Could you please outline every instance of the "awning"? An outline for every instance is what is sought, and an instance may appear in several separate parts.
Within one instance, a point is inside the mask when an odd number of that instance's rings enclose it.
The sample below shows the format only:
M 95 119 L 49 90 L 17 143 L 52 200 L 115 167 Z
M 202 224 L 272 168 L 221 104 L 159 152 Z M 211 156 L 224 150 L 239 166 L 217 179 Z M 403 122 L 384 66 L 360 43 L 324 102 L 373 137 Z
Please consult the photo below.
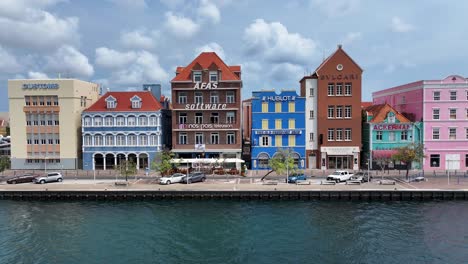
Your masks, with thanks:
M 372 155 L 374 159 L 377 158 L 381 157 L 382 158 L 391 158 L 391 156 L 397 153 L 397 150 L 393 149 L 391 150 L 374 150 L 372 151 Z

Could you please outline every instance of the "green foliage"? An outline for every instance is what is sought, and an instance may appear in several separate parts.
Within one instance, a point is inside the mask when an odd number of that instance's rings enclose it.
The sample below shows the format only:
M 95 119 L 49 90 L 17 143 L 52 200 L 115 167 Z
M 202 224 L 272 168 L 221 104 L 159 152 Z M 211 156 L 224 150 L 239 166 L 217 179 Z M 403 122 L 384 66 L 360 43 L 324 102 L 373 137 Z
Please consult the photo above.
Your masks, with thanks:
M 151 164 L 151 169 L 161 173 L 162 176 L 169 174 L 174 165 L 171 162 L 175 154 L 168 150 L 164 150 L 161 152 L 157 153 L 155 157 L 153 162 Z
M 0 172 L 4 172 L 3 171 L 10 168 L 10 158 L 7 156 L 4 156 L 0 157 Z
M 137 170 L 136 163 L 131 160 L 125 161 L 127 160 L 122 160 L 119 165 L 117 165 L 116 164 L 115 169 L 119 171 L 121 176 L 125 176 L 125 180 L 128 181 L 128 176 L 131 175 L 135 175 Z
M 279 148 L 277 152 L 273 157 L 273 158 L 269 160 L 269 165 L 273 171 L 275 171 L 277 175 L 284 175 L 288 170 L 290 174 L 291 174 L 296 172 L 298 168 L 294 163 L 294 159 L 292 155 L 292 150 L 290 149 L 285 149 Z
M 400 161 L 405 163 L 407 168 L 406 173 L 406 177 L 409 177 L 408 176 L 410 165 L 413 161 L 419 161 L 419 162 L 425 157 L 424 152 L 424 148 L 423 144 L 417 143 L 411 143 L 406 146 L 398 148 L 396 154 L 392 155 L 392 159 Z

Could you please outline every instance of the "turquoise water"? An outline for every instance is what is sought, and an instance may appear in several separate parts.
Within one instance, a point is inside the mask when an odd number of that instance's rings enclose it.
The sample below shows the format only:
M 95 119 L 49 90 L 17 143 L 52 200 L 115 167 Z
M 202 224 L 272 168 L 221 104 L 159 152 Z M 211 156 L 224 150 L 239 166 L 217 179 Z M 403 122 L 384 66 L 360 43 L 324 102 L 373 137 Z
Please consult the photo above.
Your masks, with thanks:
M 468 263 L 468 202 L 343 202 L 299 201 L 178 201 L 112 202 L 54 202 L 0 201 L 0 263 Z

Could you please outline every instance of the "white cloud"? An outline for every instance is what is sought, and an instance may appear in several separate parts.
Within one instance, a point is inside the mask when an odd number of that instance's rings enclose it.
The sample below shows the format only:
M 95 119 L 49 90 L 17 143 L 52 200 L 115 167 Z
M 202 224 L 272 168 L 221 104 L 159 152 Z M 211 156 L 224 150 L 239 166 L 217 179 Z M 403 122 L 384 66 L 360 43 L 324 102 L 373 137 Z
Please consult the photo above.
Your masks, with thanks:
M 15 73 L 21 70 L 21 66 L 17 61 L 16 57 L 0 46 L 0 72 L 7 73 Z
M 136 30 L 128 32 L 123 32 L 121 35 L 120 39 L 123 45 L 129 48 L 146 49 L 150 49 L 154 48 L 155 44 L 155 39 L 158 35 L 157 31 L 150 33 L 149 34 L 146 30 L 142 29 L 143 30 Z
M 98 79 L 92 80 L 92 82 L 100 85 L 102 87 L 100 88 L 105 88 L 109 87 L 110 82 L 109 80 L 105 78 L 100 78 L 102 79 Z
M 121 52 L 105 47 L 101 47 L 96 49 L 96 56 L 95 63 L 100 66 L 107 68 L 119 68 L 123 66 L 127 65 L 135 61 L 137 57 L 137 53 L 133 51 L 125 52 Z
M 259 55 L 264 57 L 267 61 L 275 63 L 282 63 L 286 62 L 290 63 L 303 64 L 310 61 L 310 57 L 314 55 L 316 51 L 316 43 L 311 39 L 302 37 L 299 33 L 289 33 L 286 27 L 279 22 L 267 23 L 262 19 L 258 19 L 246 28 L 244 34 L 244 41 L 246 45 L 247 53 L 251 55 Z
M 295 80 L 300 80 L 301 78 L 304 74 L 304 69 L 301 67 L 297 65 L 289 63 L 280 63 L 282 64 L 277 64 L 272 67 L 270 74 L 271 79 L 278 81 Z M 287 88 L 292 88 L 290 87 L 284 87 Z M 294 88 L 296 87 L 291 87 Z
M 414 30 L 416 28 L 411 24 L 407 23 L 397 16 L 395 16 L 394 18 L 393 16 L 391 23 L 391 27 L 392 31 L 396 32 L 403 33 L 409 32 Z
M 50 79 L 47 74 L 46 74 L 42 72 L 29 71 L 28 74 L 28 78 L 31 79 Z
M 167 12 L 165 15 L 167 20 L 166 21 L 165 26 L 168 32 L 176 37 L 183 39 L 187 39 L 192 37 L 193 36 L 199 31 L 200 27 L 200 26 L 189 18 L 186 18 L 182 16 L 180 17 L 172 14 L 172 12 Z
M 348 32 L 344 39 L 342 40 L 342 44 L 344 45 L 348 45 L 362 38 L 362 33 L 360 32 Z
M 62 76 L 75 78 L 76 77 L 89 77 L 93 75 L 94 71 L 93 66 L 89 62 L 87 57 L 71 46 L 66 45 L 59 48 L 54 54 L 50 56 L 46 56 L 47 63 L 46 67 L 50 72 L 54 72 L 62 74 Z
M 360 0 L 332 0 L 334 1 L 326 0 L 311 0 L 311 5 L 319 10 L 323 13 L 328 17 L 335 17 L 344 16 L 354 12 L 359 9 L 360 4 Z
M 60 18 L 46 11 L 39 9 L 54 4 L 60 1 L 49 0 L 29 1 L 23 0 L 17 1 L 7 0 L 5 1 L 0 1 L 0 41 L 3 45 L 36 50 L 53 49 L 57 48 L 65 44 L 72 44 L 78 41 L 79 37 L 78 32 L 78 18 L 72 17 Z
M 108 0 L 111 2 L 124 8 L 139 9 L 143 9 L 147 7 L 147 4 L 145 0 Z
M 208 19 L 209 20 L 214 24 L 220 23 L 219 22 L 221 18 L 220 12 L 217 6 L 208 0 L 202 0 L 199 7 L 197 11 L 199 16 L 202 20 Z
M 185 0 L 160 0 L 161 3 L 167 6 L 172 9 L 174 9 L 181 6 L 185 5 Z
M 224 49 L 219 44 L 215 42 L 212 42 L 200 47 L 199 47 L 195 49 L 195 56 L 198 56 L 200 53 L 205 52 L 216 52 L 219 57 L 224 60 L 225 56 Z

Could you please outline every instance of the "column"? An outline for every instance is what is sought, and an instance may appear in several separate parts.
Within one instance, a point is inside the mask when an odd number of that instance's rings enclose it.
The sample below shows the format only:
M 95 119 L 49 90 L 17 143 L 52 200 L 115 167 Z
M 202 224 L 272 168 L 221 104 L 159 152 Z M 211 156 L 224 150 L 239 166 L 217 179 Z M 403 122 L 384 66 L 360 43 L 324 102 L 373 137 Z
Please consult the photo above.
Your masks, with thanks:
M 104 153 L 103 158 L 103 164 L 104 168 L 102 169 L 106 170 L 106 156 Z
M 139 162 L 140 158 L 139 155 L 140 154 L 136 155 L 136 169 L 139 170 Z

